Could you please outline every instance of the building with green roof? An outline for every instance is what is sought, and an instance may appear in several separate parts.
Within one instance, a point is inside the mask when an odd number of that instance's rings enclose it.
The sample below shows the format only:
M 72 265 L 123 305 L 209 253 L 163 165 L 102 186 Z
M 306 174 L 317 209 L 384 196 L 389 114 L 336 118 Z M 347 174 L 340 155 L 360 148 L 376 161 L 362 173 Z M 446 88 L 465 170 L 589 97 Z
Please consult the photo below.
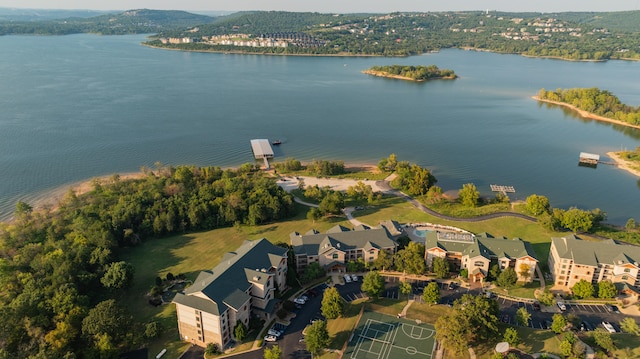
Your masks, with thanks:
M 579 281 L 583 279 L 593 284 L 606 280 L 619 284 L 622 289 L 625 283 L 631 291 L 637 291 L 637 287 L 640 283 L 640 247 L 632 245 L 620 244 L 611 239 L 600 241 L 585 241 L 574 235 L 569 235 L 561 238 L 552 238 L 549 260 L 549 266 L 554 282 L 554 289 L 568 291 Z
M 302 235 L 297 232 L 290 233 L 290 239 L 296 258 L 297 271 L 302 273 L 308 264 L 316 262 L 327 271 L 340 272 L 346 272 L 346 262 L 361 259 L 368 263 L 375 260 L 380 252 L 384 250 L 391 254 L 395 254 L 398 244 L 384 225 L 378 228 L 371 228 L 361 225 L 352 230 L 343 226 L 338 225 L 323 233 L 313 230 Z
M 430 267 L 434 258 L 438 257 L 446 259 L 450 263 L 450 267 L 455 271 L 467 268 L 469 275 L 469 279 L 475 281 L 481 280 L 487 276 L 492 263 L 498 264 L 501 270 L 511 266 L 516 271 L 519 281 L 528 282 L 532 281 L 538 261 L 530 243 L 517 238 L 510 240 L 503 237 L 495 238 L 488 234 L 484 233 L 477 236 L 469 233 L 432 231 L 426 233 L 425 246 L 425 258 L 428 266 Z
M 213 342 L 223 349 L 233 338 L 235 325 L 239 321 L 248 326 L 250 317 L 257 316 L 269 321 L 278 306 L 278 301 L 275 297 L 275 290 L 284 291 L 286 283 L 287 261 L 287 248 L 276 246 L 264 238 L 256 241 L 247 240 L 234 252 L 226 253 L 219 264 L 211 270 L 201 272 L 192 285 L 176 295 L 173 301 L 176 306 L 179 333 L 182 339 L 203 347 Z

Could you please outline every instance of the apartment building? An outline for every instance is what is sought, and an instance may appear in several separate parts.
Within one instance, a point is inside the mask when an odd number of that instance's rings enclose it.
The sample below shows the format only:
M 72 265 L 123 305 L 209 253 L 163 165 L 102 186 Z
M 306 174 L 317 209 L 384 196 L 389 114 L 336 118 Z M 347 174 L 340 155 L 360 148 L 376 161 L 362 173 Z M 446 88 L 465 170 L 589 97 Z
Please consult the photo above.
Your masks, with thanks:
M 251 316 L 257 316 L 269 321 L 279 306 L 278 300 L 274 296 L 276 290 L 284 291 L 286 283 L 287 261 L 287 248 L 276 246 L 265 239 L 251 241 L 247 240 L 234 252 L 226 253 L 219 264 L 211 270 L 201 272 L 193 284 L 182 292 L 177 294 L 173 301 L 176 306 L 179 334 L 183 340 L 205 348 L 208 343 L 218 344 L 219 348 L 225 348 L 234 335 L 234 329 L 238 321 L 248 326 Z

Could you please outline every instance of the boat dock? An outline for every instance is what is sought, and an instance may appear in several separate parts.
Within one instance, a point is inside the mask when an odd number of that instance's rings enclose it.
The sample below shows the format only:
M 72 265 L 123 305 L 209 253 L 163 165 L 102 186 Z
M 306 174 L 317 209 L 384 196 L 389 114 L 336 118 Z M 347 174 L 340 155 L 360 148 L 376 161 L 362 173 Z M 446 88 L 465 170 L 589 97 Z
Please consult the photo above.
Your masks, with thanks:
M 271 169 L 269 164 L 268 159 L 274 157 L 274 153 L 270 143 L 268 139 L 252 139 L 250 142 L 255 159 L 260 160 L 258 159 L 263 159 L 264 163 L 266 169 Z
M 579 162 L 580 164 L 593 165 L 597 165 L 600 161 L 600 156 L 597 154 L 588 153 L 584 152 L 581 152 L 579 158 Z
M 516 192 L 513 186 L 508 186 L 491 184 L 490 186 L 492 192 L 500 192 L 506 195 L 508 194 L 506 193 L 514 193 Z

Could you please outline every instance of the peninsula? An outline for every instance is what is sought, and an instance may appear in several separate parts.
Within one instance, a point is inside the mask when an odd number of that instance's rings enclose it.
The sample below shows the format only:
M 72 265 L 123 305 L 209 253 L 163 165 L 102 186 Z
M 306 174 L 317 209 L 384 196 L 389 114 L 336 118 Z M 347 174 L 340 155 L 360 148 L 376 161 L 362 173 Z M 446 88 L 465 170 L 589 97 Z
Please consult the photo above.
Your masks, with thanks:
M 433 79 L 454 79 L 458 77 L 453 70 L 445 69 L 439 69 L 436 65 L 422 66 L 389 65 L 391 66 L 375 66 L 363 71 L 363 73 L 375 76 L 405 80 L 409 81 L 422 82 Z
M 552 91 L 540 90 L 538 95 L 533 97 L 535 100 L 568 108 L 576 112 L 582 117 L 633 128 L 640 129 L 640 109 L 621 103 L 619 99 L 608 91 L 595 88 L 582 89 L 580 88 L 569 89 Z M 616 164 L 618 168 L 622 169 L 640 177 L 640 150 L 634 151 L 607 152 L 607 156 L 611 158 Z

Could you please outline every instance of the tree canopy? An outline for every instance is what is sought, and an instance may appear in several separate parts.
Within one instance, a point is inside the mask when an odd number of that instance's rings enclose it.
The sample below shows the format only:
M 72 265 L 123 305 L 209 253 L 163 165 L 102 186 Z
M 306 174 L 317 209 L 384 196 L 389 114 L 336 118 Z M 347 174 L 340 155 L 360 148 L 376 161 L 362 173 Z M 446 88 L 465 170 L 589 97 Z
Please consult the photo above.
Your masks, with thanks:
M 452 70 L 444 69 L 440 69 L 435 65 L 423 66 L 401 65 L 372 66 L 364 73 L 379 73 L 388 76 L 397 76 L 417 81 L 423 81 L 431 79 L 444 78 L 456 78 L 455 72 Z
M 361 290 L 367 293 L 368 296 L 372 298 L 376 298 L 380 296 L 384 290 L 384 279 L 378 271 L 370 271 L 364 276 L 362 285 L 361 286 Z
M 335 287 L 328 287 L 324 292 L 321 307 L 322 314 L 328 319 L 333 319 L 337 318 L 343 314 L 344 310 L 344 301 Z
M 308 351 L 315 355 L 319 355 L 322 351 L 322 350 L 328 346 L 330 338 L 328 333 L 326 321 L 322 320 L 317 320 L 312 323 L 308 328 L 306 332 L 305 339 L 306 347 Z

